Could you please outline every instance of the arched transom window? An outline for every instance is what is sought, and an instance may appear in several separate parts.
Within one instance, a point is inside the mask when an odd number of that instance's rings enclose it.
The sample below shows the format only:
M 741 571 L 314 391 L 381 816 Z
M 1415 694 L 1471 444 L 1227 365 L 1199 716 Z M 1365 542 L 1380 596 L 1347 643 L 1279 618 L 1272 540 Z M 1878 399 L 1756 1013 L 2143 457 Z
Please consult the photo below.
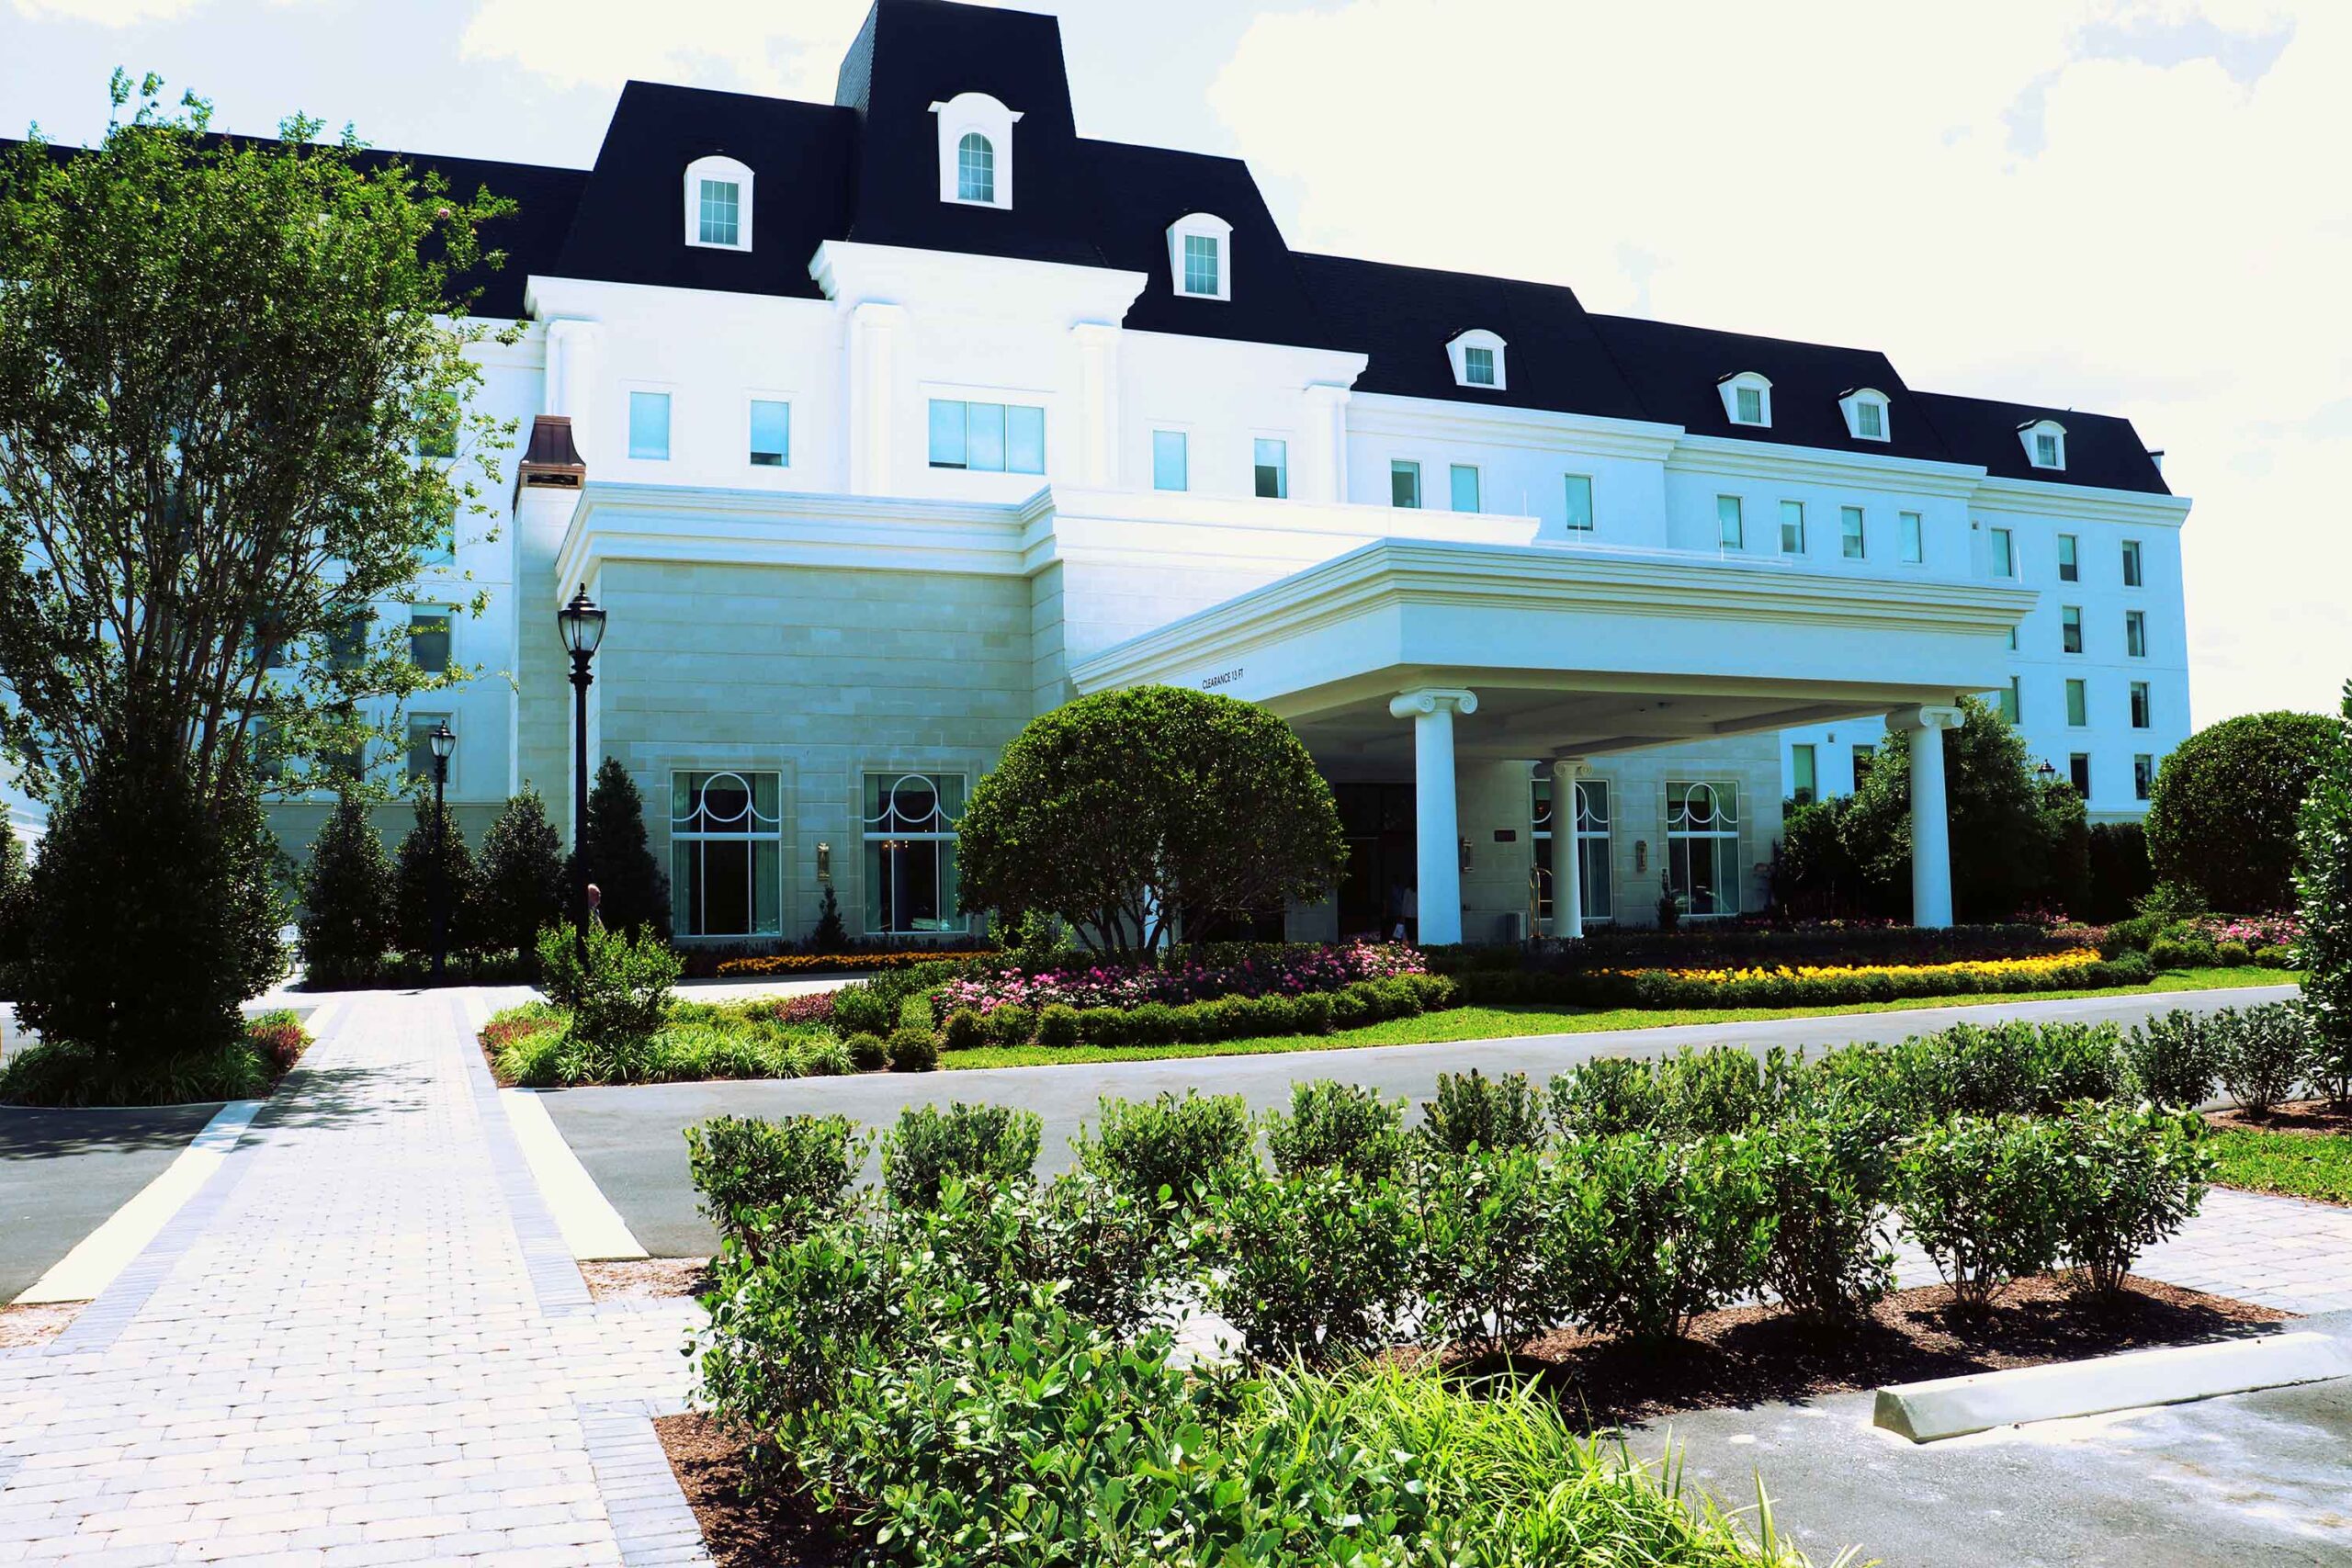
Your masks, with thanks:
M 965 133 L 959 141 L 957 154 L 957 200 L 992 206 L 995 201 L 995 160 L 993 147 L 986 137 L 976 131 Z
M 1022 115 L 986 93 L 969 92 L 930 105 L 938 127 L 939 198 L 947 203 L 1009 209 L 1013 206 L 1013 130 Z

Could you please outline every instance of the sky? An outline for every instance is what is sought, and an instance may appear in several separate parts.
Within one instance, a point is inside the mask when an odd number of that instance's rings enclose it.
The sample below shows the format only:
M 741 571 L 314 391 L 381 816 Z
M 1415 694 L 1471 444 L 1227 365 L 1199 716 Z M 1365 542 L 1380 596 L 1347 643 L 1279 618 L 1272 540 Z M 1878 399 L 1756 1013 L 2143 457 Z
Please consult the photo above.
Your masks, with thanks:
M 2342 0 L 1971 0 L 1967 6 L 1861 0 L 1688 0 L 1677 5 L 1540 0 L 1205 0 L 1163 8 L 1125 0 L 1025 0 L 1059 15 L 1082 134 L 1246 157 L 1293 246 L 1572 285 L 1590 309 L 1885 350 L 1912 386 L 2129 415 L 2194 507 L 2184 538 L 2194 722 L 2278 707 L 2333 711 L 2352 658 L 2352 182 L 2342 172 L 2352 148 L 2352 3 Z M 104 130 L 107 78 L 118 63 L 211 98 L 222 129 L 264 133 L 298 109 L 379 146 L 582 166 L 592 162 L 619 83 L 631 76 L 825 100 L 867 0 L 0 0 L 0 130 L 85 141 Z

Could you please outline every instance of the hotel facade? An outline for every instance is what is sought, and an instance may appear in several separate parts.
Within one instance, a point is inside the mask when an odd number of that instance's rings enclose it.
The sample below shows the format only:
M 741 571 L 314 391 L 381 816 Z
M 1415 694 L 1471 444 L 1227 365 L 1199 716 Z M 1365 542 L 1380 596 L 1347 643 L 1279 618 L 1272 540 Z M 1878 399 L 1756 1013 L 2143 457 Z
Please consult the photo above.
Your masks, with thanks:
M 1666 895 L 1699 919 L 1762 908 L 1784 796 L 1844 792 L 1890 726 L 1939 735 L 1966 693 L 1997 702 L 2101 819 L 2137 816 L 2160 760 L 2190 728 L 2178 534 L 2188 509 L 2125 419 L 1915 389 L 1883 354 L 1591 313 L 1569 288 L 1306 254 L 1286 245 L 1243 163 L 1079 136 L 1053 17 L 928 0 L 878 0 L 843 62 L 831 105 L 630 83 L 588 171 L 416 157 L 518 202 L 476 313 L 524 322 L 517 342 L 482 346 L 482 406 L 522 428 L 521 469 L 424 584 L 453 605 L 487 593 L 481 616 L 401 604 L 420 655 L 483 672 L 406 717 L 420 766 L 424 733 L 446 716 L 458 738 L 448 789 L 471 836 L 528 783 L 569 834 L 572 695 L 555 611 L 582 586 L 610 613 L 585 720 L 591 759 L 618 758 L 642 787 L 682 941 L 805 937 L 830 883 L 853 934 L 959 935 L 953 835 L 967 794 L 1026 720 L 1080 694 L 1159 682 L 1258 702 L 1291 722 L 1336 790 L 1351 858 L 1331 898 L 1282 914 L 1289 938 L 1329 940 L 1414 919 L 1423 940 L 1494 941 L 1654 919 Z M 1917 918 L 1950 921 L 1940 746 L 1913 747 Z M 300 798 L 272 807 L 289 845 L 307 843 L 326 807 Z

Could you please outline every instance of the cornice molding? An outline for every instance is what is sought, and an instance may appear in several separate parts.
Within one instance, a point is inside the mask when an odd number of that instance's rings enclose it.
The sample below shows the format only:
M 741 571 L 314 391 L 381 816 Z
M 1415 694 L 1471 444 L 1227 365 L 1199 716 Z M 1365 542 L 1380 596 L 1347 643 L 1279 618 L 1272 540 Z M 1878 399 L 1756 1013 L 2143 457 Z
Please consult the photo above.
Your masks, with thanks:
M 1886 455 L 1780 446 L 1734 438 L 1685 434 L 1666 464 L 1672 470 L 1826 484 L 1850 484 L 1960 497 L 1973 493 L 1988 471 L 1980 466 Z
M 2190 497 L 1989 477 L 1971 497 L 1972 509 L 1981 513 L 2109 521 L 2144 526 L 2180 527 L 2194 505 Z
M 1349 434 L 1412 437 L 1442 436 L 1549 449 L 1570 444 L 1575 451 L 1662 461 L 1683 436 L 1682 426 L 1500 405 L 1470 405 L 1442 400 L 1356 391 L 1349 401 Z

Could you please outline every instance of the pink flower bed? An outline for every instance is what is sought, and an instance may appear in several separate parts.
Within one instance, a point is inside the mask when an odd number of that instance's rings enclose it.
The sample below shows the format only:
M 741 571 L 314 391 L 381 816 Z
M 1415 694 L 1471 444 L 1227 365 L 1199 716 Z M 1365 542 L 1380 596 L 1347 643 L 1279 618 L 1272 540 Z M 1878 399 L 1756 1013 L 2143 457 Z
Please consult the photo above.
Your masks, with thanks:
M 2240 942 L 2250 947 L 2294 945 L 2301 941 L 2302 933 L 2300 919 L 2292 915 L 2264 916 L 2207 916 L 2197 922 L 2199 932 L 2212 942 Z
M 1153 966 L 1081 960 L 1044 966 L 1011 966 L 947 982 L 937 999 L 940 1017 L 964 1009 L 985 1014 L 1003 1006 L 1130 1009 L 1150 1003 L 1179 1005 L 1230 996 L 1297 995 L 1336 991 L 1358 982 L 1428 972 L 1420 953 L 1407 945 L 1363 942 L 1334 946 L 1303 944 L 1247 949 L 1227 961 L 1213 952 L 1214 962 L 1180 953 L 1170 964 Z

